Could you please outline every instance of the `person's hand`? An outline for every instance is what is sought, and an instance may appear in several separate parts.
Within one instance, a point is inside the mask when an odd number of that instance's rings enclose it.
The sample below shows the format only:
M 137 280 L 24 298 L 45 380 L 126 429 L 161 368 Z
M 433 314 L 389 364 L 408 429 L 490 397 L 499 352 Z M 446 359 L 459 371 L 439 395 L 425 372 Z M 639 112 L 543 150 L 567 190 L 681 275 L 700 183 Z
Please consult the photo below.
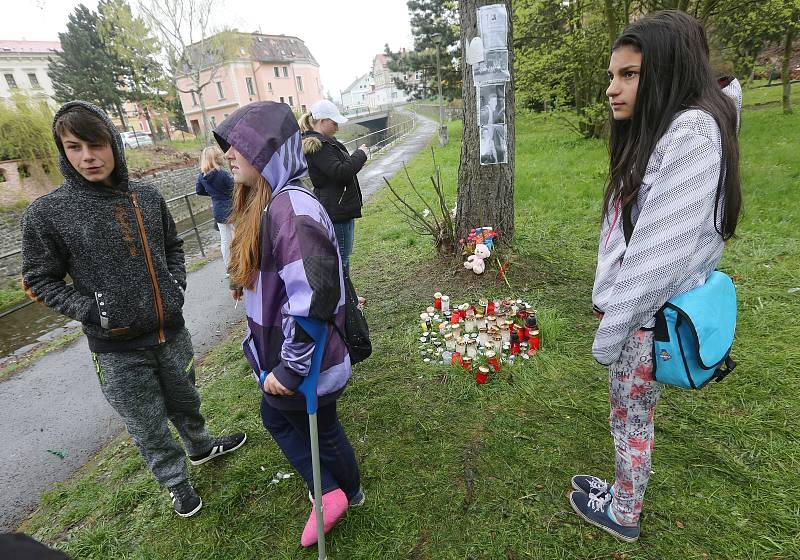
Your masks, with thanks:
M 366 144 L 362 144 L 358 149 L 363 151 L 366 155 L 368 158 L 370 154 L 370 150 L 369 148 Z
M 272 395 L 285 396 L 289 396 L 294 394 L 294 392 L 288 389 L 281 384 L 274 375 L 273 373 L 269 373 L 266 377 L 263 386 L 264 391 Z
M 230 292 L 232 298 L 237 301 L 241 300 L 241 299 L 243 295 L 243 290 L 240 286 L 239 288 L 231 289 Z

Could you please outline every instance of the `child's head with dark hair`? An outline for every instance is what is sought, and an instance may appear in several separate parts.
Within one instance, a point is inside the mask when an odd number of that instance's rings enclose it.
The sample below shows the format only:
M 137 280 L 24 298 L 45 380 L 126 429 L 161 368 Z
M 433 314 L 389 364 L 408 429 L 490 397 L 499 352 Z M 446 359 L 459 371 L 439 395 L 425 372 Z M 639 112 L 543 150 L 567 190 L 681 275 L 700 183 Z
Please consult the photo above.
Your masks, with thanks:
M 604 199 L 604 212 L 608 210 L 615 199 L 625 211 L 633 204 L 643 180 L 649 159 L 658 141 L 666 132 L 676 114 L 686 109 L 697 108 L 709 113 L 719 126 L 723 149 L 723 184 L 719 194 L 724 193 L 724 212 L 719 232 L 727 239 L 734 233 L 741 204 L 736 106 L 721 89 L 711 65 L 705 29 L 697 19 L 683 12 L 668 10 L 648 14 L 628 26 L 614 42 L 609 72 L 611 83 L 607 91 L 612 108 L 610 131 L 610 167 L 609 180 Z
M 61 143 L 62 138 L 67 131 L 74 136 L 86 142 L 98 145 L 106 144 L 110 146 L 113 140 L 106 124 L 102 119 L 92 112 L 83 107 L 75 106 L 61 114 L 56 121 L 54 127 L 57 142 Z
M 93 183 L 101 183 L 107 186 L 114 187 L 119 183 L 116 172 L 115 157 L 112 133 L 107 123 L 99 116 L 87 108 L 77 105 L 69 108 L 59 115 L 54 124 L 54 132 L 57 145 L 71 166 L 86 180 Z

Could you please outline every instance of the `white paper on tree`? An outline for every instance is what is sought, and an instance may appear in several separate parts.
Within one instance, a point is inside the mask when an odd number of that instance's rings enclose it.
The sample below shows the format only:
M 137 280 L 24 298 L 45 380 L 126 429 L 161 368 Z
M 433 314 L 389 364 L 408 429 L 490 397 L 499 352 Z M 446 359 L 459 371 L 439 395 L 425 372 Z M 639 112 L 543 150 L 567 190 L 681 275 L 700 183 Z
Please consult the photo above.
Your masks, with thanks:
M 494 4 L 477 8 L 477 19 L 479 32 L 482 39 L 484 50 L 500 49 L 507 49 L 508 21 L 508 17 L 505 4 Z
M 484 49 L 482 40 L 479 36 L 473 38 L 469 43 L 466 50 L 466 62 L 471 65 L 475 65 L 484 61 Z
M 478 112 L 480 165 L 490 165 L 508 163 L 507 148 L 507 132 L 505 116 L 505 103 L 506 87 L 504 82 L 499 84 L 481 85 L 476 85 L 476 96 Z
M 504 49 L 485 51 L 485 60 L 472 66 L 473 80 L 476 85 L 480 85 L 505 82 L 510 80 L 510 75 L 508 61 L 508 50 Z

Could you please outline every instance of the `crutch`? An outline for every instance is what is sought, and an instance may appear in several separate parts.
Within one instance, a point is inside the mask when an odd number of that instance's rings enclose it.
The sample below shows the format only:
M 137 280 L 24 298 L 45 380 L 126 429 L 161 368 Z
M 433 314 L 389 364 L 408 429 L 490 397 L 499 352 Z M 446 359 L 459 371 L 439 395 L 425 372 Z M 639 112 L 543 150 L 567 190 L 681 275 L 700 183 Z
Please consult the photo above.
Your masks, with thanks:
M 310 369 L 308 374 L 299 385 L 298 390 L 305 396 L 307 413 L 309 417 L 309 425 L 311 445 L 314 494 L 314 504 L 316 512 L 316 517 L 318 537 L 318 560 L 327 560 L 325 541 L 321 480 L 321 472 L 319 450 L 317 416 L 317 386 L 328 333 L 327 324 L 321 320 L 304 317 L 294 316 L 295 321 L 315 341 L 315 348 L 313 352 Z

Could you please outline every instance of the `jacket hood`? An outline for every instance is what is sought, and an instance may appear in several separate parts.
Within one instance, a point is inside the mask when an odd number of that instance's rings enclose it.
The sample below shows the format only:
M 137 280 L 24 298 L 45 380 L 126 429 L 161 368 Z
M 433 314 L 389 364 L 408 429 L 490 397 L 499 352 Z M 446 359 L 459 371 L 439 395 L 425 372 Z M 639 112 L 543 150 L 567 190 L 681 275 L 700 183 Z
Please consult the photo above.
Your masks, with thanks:
M 274 194 L 288 184 L 297 184 L 301 178 L 307 174 L 308 168 L 301 146 L 301 136 L 297 120 L 288 105 L 269 101 L 251 103 L 236 110 L 223 121 L 214 131 L 215 139 L 224 153 L 232 146 L 250 163 L 257 169 L 270 185 Z
M 128 178 L 128 170 L 124 154 L 124 145 L 120 134 L 116 127 L 105 112 L 96 105 L 83 101 L 72 101 L 62 105 L 53 118 L 52 133 L 59 152 L 59 165 L 61 173 L 67 182 L 96 189 L 98 185 L 85 179 L 72 165 L 66 157 L 62 144 L 55 131 L 55 123 L 64 113 L 76 107 L 80 107 L 94 114 L 103 121 L 112 139 L 112 148 L 115 166 L 114 175 L 118 181 L 117 189 L 127 190 Z
M 302 146 L 304 155 L 308 155 L 313 154 L 319 151 L 322 147 L 323 142 L 320 135 L 303 134 Z

